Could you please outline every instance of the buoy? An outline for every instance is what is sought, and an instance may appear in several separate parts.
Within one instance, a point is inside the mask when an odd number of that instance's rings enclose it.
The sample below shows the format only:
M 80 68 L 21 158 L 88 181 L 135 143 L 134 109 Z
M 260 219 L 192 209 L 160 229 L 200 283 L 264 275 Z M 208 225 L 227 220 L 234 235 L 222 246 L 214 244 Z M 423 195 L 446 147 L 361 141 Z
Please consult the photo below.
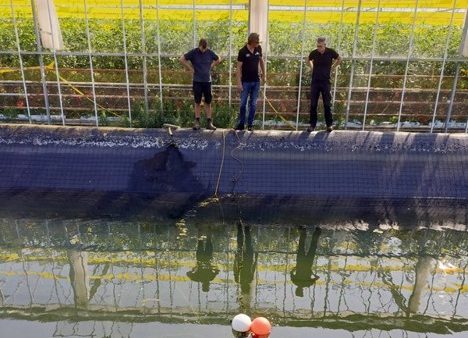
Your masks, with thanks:
M 271 325 L 269 321 L 266 318 L 262 317 L 256 317 L 252 322 L 250 326 L 250 329 L 252 333 L 256 336 L 261 336 L 270 334 L 271 330 Z
M 251 322 L 252 324 L 251 318 L 247 315 L 242 313 L 237 315 L 232 319 L 231 325 L 233 330 L 239 332 L 246 332 L 250 330 Z

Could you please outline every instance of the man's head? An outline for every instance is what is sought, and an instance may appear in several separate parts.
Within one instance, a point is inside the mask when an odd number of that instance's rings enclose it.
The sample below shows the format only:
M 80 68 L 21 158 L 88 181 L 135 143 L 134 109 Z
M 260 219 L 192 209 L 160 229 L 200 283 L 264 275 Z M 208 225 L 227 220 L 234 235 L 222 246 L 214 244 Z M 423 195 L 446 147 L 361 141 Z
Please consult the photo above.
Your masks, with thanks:
M 208 48 L 208 43 L 206 39 L 202 38 L 203 39 L 200 39 L 199 43 L 199 47 L 200 51 L 205 52 Z
M 326 46 L 326 38 L 322 37 L 318 37 L 320 38 L 317 38 L 317 42 L 316 45 L 317 49 L 320 53 L 324 53 Z
M 258 46 L 260 42 L 259 35 L 258 33 L 250 33 L 248 37 L 248 44 L 253 47 L 257 47 Z

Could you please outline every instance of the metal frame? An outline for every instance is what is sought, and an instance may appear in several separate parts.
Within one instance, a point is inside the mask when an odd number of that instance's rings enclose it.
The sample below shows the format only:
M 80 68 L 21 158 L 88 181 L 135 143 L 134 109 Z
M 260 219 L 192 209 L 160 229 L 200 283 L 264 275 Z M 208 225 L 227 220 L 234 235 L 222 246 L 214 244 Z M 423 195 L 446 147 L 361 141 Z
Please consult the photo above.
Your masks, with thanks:
M 411 31 L 410 35 L 408 52 L 405 70 L 404 79 L 401 98 L 399 111 L 398 115 L 397 126 L 397 131 L 399 131 L 400 130 L 401 118 L 404 101 L 405 94 L 406 90 L 406 86 L 408 74 L 408 70 L 411 57 L 413 53 L 414 45 L 414 34 L 416 21 L 418 10 L 418 4 L 419 0 L 416 0 L 415 3 L 413 18 Z
M 147 71 L 147 57 L 143 55 L 143 71 L 144 93 L 144 103 L 145 113 L 148 113 L 149 109 L 149 107 L 147 77 L 148 72 Z M 140 23 L 141 31 L 141 35 L 142 51 L 145 55 L 146 51 L 146 40 L 145 29 L 144 20 L 143 9 L 142 0 L 139 0 Z
M 448 50 L 451 37 L 452 36 L 453 20 L 455 12 L 456 4 L 457 0 L 453 0 L 453 4 L 450 22 L 449 28 L 449 32 L 448 32 L 444 50 L 444 59 L 442 64 L 440 76 L 438 84 L 438 90 L 437 88 L 436 98 L 434 106 L 433 116 L 431 126 L 430 132 L 432 133 L 434 129 L 434 127 L 437 111 L 439 100 L 440 92 L 444 75 L 445 67 L 448 54 Z
M 160 102 L 160 106 L 161 114 L 164 114 L 163 93 L 162 75 L 161 56 L 161 48 L 160 29 L 159 4 L 159 0 L 156 0 L 156 7 L 157 31 L 157 46 L 158 52 L 156 56 L 158 57 L 158 68 L 159 86 L 160 94 L 159 92 Z
M 369 68 L 369 74 L 368 79 L 366 96 L 364 112 L 362 124 L 362 130 L 365 130 L 365 128 L 368 106 L 372 77 L 374 59 L 375 51 L 377 36 L 377 32 L 379 25 L 379 17 L 381 5 L 381 0 L 378 0 L 376 14 L 375 22 L 373 31 L 372 40 L 372 45 L 371 58 Z
M 45 108 L 47 115 L 47 123 L 52 123 L 50 108 L 48 85 L 57 85 L 62 126 L 66 124 L 66 119 L 64 114 L 63 99 L 67 94 L 62 94 L 60 71 L 57 60 L 58 57 L 74 56 L 85 56 L 89 58 L 94 115 L 98 126 L 99 122 L 96 85 L 100 83 L 95 80 L 93 56 L 117 56 L 124 57 L 126 82 L 118 85 L 126 85 L 129 122 L 132 123 L 132 112 L 130 92 L 130 84 L 128 61 L 129 56 L 143 58 L 143 82 L 145 111 L 149 112 L 149 89 L 156 84 L 148 82 L 148 58 L 157 56 L 159 77 L 160 107 L 162 113 L 164 108 L 163 97 L 163 89 L 173 85 L 163 83 L 161 58 L 179 56 L 163 52 L 161 46 L 159 9 L 183 9 L 192 11 L 193 29 L 192 35 L 194 46 L 196 45 L 197 25 L 196 11 L 201 9 L 206 10 L 215 10 L 224 9 L 229 11 L 229 49 L 227 55 L 229 62 L 229 80 L 227 85 L 216 86 L 228 88 L 228 105 L 232 108 L 233 40 L 233 10 L 246 10 L 245 4 L 234 5 L 232 0 L 226 5 L 199 5 L 193 0 L 191 5 L 160 5 L 159 0 L 152 4 L 143 5 L 143 0 L 139 0 L 137 5 L 124 5 L 123 0 L 120 1 L 120 16 L 123 34 L 123 52 L 102 52 L 92 51 L 87 1 L 83 0 L 86 25 L 87 50 L 68 52 L 70 51 L 44 50 L 40 45 L 35 10 L 35 0 L 31 0 L 36 41 L 36 51 L 22 51 L 13 1 L 8 4 L 0 7 L 10 7 L 16 40 L 16 51 L 12 50 L 0 51 L 0 55 L 18 54 L 21 74 L 21 81 L 8 81 L 4 83 L 20 83 L 23 88 L 29 123 L 32 123 L 30 97 L 27 86 L 32 81 L 27 81 L 23 61 L 24 57 L 30 55 L 38 57 Z M 352 97 L 354 77 L 365 75 L 356 73 L 357 39 L 361 14 L 363 11 L 377 13 L 372 40 L 372 49 L 370 57 L 358 57 L 363 61 L 369 61 L 369 70 L 366 91 L 366 98 L 363 116 L 362 130 L 366 130 L 366 123 L 374 65 L 378 61 L 402 61 L 406 63 L 396 129 L 400 131 L 403 109 L 409 75 L 409 66 L 411 62 L 420 61 L 443 62 L 437 87 L 432 117 L 431 132 L 433 132 L 437 111 L 441 103 L 442 83 L 447 62 L 456 62 L 456 69 L 445 121 L 445 131 L 449 130 L 449 124 L 460 78 L 461 64 L 467 61 L 461 56 L 449 56 L 450 43 L 454 28 L 454 16 L 458 13 L 467 13 L 466 9 L 457 8 L 457 0 L 452 1 L 450 22 L 443 57 L 414 57 L 415 39 L 415 29 L 418 13 L 440 11 L 440 9 L 428 8 L 419 8 L 419 0 L 415 0 L 414 8 L 382 8 L 380 0 L 376 7 L 363 6 L 363 1 L 359 0 L 358 5 L 345 11 L 357 13 L 354 32 L 353 51 L 351 57 L 343 57 L 344 61 L 352 61 L 346 106 L 346 129 L 349 121 L 351 95 Z M 413 12 L 407 57 L 387 57 L 376 55 L 377 30 L 380 12 Z M 326 7 L 308 6 L 308 1 L 304 0 L 303 6 L 269 6 L 270 11 L 303 11 L 303 23 L 301 51 L 299 55 L 280 56 L 284 59 L 300 60 L 298 92 L 296 108 L 296 131 L 299 127 L 299 121 L 303 88 L 302 78 L 304 69 L 304 54 L 307 47 L 305 33 L 307 26 L 307 15 L 309 11 L 341 12 L 340 27 L 338 34 L 338 49 L 342 42 L 345 0 L 341 1 L 341 7 Z M 142 47 L 140 51 L 130 53 L 127 49 L 127 36 L 123 9 L 139 9 Z M 155 10 L 157 30 L 157 53 L 148 53 L 146 47 L 144 9 Z M 44 56 L 54 57 L 56 81 L 47 81 Z M 336 99 L 338 71 L 334 74 L 333 103 Z M 265 128 L 266 104 L 264 99 L 262 117 L 262 128 Z M 265 59 L 276 56 L 266 50 Z M 0 96 L 12 96 L 18 93 L 4 93 Z M 266 98 L 266 84 L 263 89 L 264 98 Z M 99 8 L 115 8 L 111 6 L 99 6 Z M 468 120 L 464 131 L 468 133 Z
M 55 70 L 57 87 L 58 92 L 60 109 L 61 115 L 62 125 L 65 126 L 65 118 L 63 108 L 62 92 L 61 91 L 60 76 L 56 51 L 58 49 L 54 48 L 53 49 L 53 54 Z M 49 6 L 49 2 L 47 2 L 49 17 L 49 21 L 52 23 L 51 11 Z M 54 31 L 55 30 L 51 29 L 52 41 L 54 41 Z
M 356 19 L 353 45 L 352 56 L 351 63 L 352 61 L 348 93 L 347 105 L 346 106 L 345 125 L 345 129 L 347 129 L 349 120 L 350 103 L 351 101 L 352 90 L 354 74 L 356 54 L 359 28 L 359 23 L 360 19 L 361 9 L 362 0 L 359 0 L 358 5 L 359 8 L 357 12 Z
M 43 89 L 44 101 L 46 112 L 47 119 L 47 123 L 50 124 L 51 122 L 50 110 L 50 106 L 48 96 L 48 91 L 46 81 L 47 83 L 43 58 L 42 48 L 40 40 L 40 35 L 39 30 L 38 23 L 36 19 L 37 16 L 36 11 L 36 5 L 35 0 L 31 0 L 32 11 L 36 42 L 36 49 L 38 54 L 40 73 L 41 77 L 41 81 Z
M 343 22 L 344 18 L 345 6 L 345 0 L 342 0 L 341 12 L 339 29 L 338 36 L 338 40 L 337 49 L 341 48 L 342 38 Z M 332 96 L 332 100 L 333 106 L 336 99 L 336 94 L 338 75 L 338 71 L 335 71 L 334 78 L 334 83 Z
M 300 59 L 299 80 L 298 97 L 297 101 L 296 118 L 296 122 L 295 129 L 298 130 L 299 118 L 300 109 L 302 94 L 302 78 L 303 76 L 304 58 L 305 42 L 304 44 L 306 28 L 307 6 L 307 0 L 304 0 L 304 8 L 303 25 L 301 33 L 302 40 L 301 51 Z
M 127 45 L 126 36 L 125 23 L 123 11 L 124 9 L 123 4 L 123 0 L 120 0 L 121 4 L 121 11 L 122 31 L 123 39 L 124 55 L 125 69 L 126 81 L 127 93 L 128 109 L 128 113 L 130 128 L 132 125 L 131 102 L 130 95 L 130 85 L 129 81 L 128 64 L 128 60 Z
M 25 75 L 22 58 L 21 52 L 21 48 L 18 30 L 16 19 L 16 16 L 13 5 L 13 0 L 10 0 L 10 4 L 12 19 L 14 27 L 17 50 L 20 66 L 22 81 L 27 110 L 28 118 L 28 120 L 30 124 L 32 123 L 31 116 L 29 101 L 27 88 L 26 83 Z
M 87 11 L 87 0 L 83 0 L 84 2 L 85 24 L 86 22 L 86 33 L 88 46 L 88 50 L 90 67 L 91 83 L 92 87 L 93 101 L 93 106 L 95 114 L 96 123 L 96 127 L 100 126 L 99 125 L 99 121 L 97 105 L 96 93 L 95 86 L 94 70 L 92 54 L 92 47 L 91 43 L 89 25 L 89 21 Z

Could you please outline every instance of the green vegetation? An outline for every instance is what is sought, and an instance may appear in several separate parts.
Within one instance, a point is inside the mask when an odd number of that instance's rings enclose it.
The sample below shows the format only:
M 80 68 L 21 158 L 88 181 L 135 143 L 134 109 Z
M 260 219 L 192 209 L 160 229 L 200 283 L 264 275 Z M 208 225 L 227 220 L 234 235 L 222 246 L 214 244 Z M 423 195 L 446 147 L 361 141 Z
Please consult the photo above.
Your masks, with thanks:
M 126 19 L 125 26 L 129 83 L 141 83 L 145 81 L 143 71 L 145 64 L 148 69 L 146 83 L 159 84 L 160 79 L 164 84 L 163 92 L 164 106 L 161 114 L 159 88 L 150 89 L 148 100 L 149 111 L 145 111 L 143 94 L 132 95 L 132 126 L 153 127 L 169 122 L 185 126 L 191 125 L 193 117 L 192 98 L 190 92 L 166 86 L 191 83 L 190 75 L 183 70 L 178 61 L 178 56 L 193 47 L 193 21 L 166 19 L 159 21 L 145 19 L 144 25 L 145 45 L 142 44 L 140 20 L 136 19 Z M 284 20 L 269 21 L 270 48 L 267 54 L 268 70 L 268 98 L 276 100 L 275 107 L 283 114 L 295 114 L 299 81 L 301 50 L 305 58 L 314 47 L 315 38 L 320 35 L 327 36 L 330 46 L 338 50 L 341 55 L 349 58 L 353 53 L 355 26 L 352 22 L 307 23 L 305 28 L 301 22 Z M 359 57 L 369 58 L 373 53 L 379 57 L 397 57 L 401 60 L 378 60 L 373 63 L 373 75 L 371 87 L 397 91 L 402 88 L 409 46 L 411 24 L 397 21 L 380 23 L 376 31 L 376 43 L 373 48 L 374 23 L 364 23 L 359 26 L 353 84 L 355 88 L 367 88 L 370 61 Z M 217 67 L 213 85 L 227 86 L 236 79 L 229 79 L 229 69 L 235 70 L 237 51 L 245 42 L 247 27 L 246 21 L 231 21 L 223 17 L 214 21 L 205 20 L 196 22 L 195 40 L 202 36 L 208 38 L 211 48 L 226 59 Z M 60 18 L 66 51 L 80 52 L 84 55 L 58 55 L 57 60 L 61 77 L 68 82 L 90 82 L 91 78 L 85 20 L 77 16 Z M 447 25 L 420 23 L 416 26 L 413 57 L 441 58 L 444 54 L 447 37 L 450 36 L 448 52 L 449 57 L 457 57 L 462 33 L 461 27 L 455 26 L 450 29 Z M 106 19 L 90 18 L 89 23 L 92 53 L 122 53 L 124 49 L 122 20 Z M 0 21 L 0 42 L 3 50 L 11 50 L 11 54 L 0 54 L 0 80 L 21 80 L 14 27 L 10 20 Z M 442 61 L 416 61 L 409 64 L 407 88 L 412 90 L 421 89 L 436 91 L 442 66 Z M 101 83 L 126 83 L 125 57 L 106 54 L 92 56 L 95 81 Z M 235 100 L 228 107 L 227 90 L 215 90 L 215 118 L 219 126 L 232 126 L 237 109 Z M 34 31 L 31 18 L 19 16 L 17 20 L 21 49 L 30 52 L 36 52 Z M 121 114 L 127 107 L 126 99 L 119 100 L 107 99 L 100 105 L 99 123 L 105 125 L 116 123 L 110 117 Z M 24 54 L 22 58 L 26 79 L 32 81 L 40 81 L 39 58 L 33 54 Z M 71 110 L 66 115 L 68 119 L 83 116 L 94 116 L 92 105 L 83 97 L 66 102 L 65 107 L 89 107 L 89 112 Z M 346 60 L 339 69 L 337 86 L 344 89 L 348 86 L 351 74 L 352 63 Z M 445 65 L 442 90 L 451 90 L 456 67 L 456 62 L 448 61 Z M 48 81 L 57 81 L 52 55 L 45 55 L 46 73 Z M 307 101 L 307 88 L 310 83 L 310 74 L 307 66 L 303 65 L 301 98 Z M 421 115 L 430 111 L 435 98 L 425 95 L 413 100 L 426 103 L 417 114 Z M 337 93 L 336 112 L 342 117 L 347 93 L 345 89 Z M 468 89 L 466 78 L 468 62 L 464 62 L 461 69 L 458 90 Z M 15 101 L 2 98 L 3 106 L 23 112 L 24 106 L 18 107 Z M 80 93 L 66 82 L 61 85 L 74 95 Z M 391 98 L 376 94 L 375 100 L 383 104 Z M 161 58 L 158 58 L 158 30 L 160 34 Z M 118 124 L 131 125 L 125 116 Z M 31 106 L 39 109 L 42 103 L 32 101 Z M 307 107 L 302 103 L 301 114 L 307 114 Z M 101 92 L 112 97 L 117 92 Z M 388 118 L 396 113 L 388 111 Z M 231 56 L 229 57 L 231 31 Z M 162 79 L 158 78 L 160 66 Z M 89 88 L 85 93 L 91 98 Z M 127 93 L 119 92 L 121 98 Z M 399 99 L 395 96 L 390 99 L 394 101 Z M 387 108 L 381 113 L 387 114 Z

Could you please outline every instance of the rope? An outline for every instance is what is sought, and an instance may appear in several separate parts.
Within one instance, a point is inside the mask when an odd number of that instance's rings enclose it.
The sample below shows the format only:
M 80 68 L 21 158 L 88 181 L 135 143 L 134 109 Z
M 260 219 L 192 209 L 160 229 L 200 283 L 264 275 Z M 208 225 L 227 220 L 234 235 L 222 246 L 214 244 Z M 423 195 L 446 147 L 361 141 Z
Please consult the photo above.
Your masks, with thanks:
M 94 104 L 95 102 L 84 93 L 74 86 L 66 79 L 59 74 L 58 75 L 60 80 L 70 87 L 74 91 L 82 96 L 87 100 Z M 47 70 L 51 71 L 52 73 L 56 73 L 55 70 L 55 64 L 53 60 L 51 63 L 43 67 Z M 1 74 L 20 71 L 18 69 L 8 68 L 4 69 L 0 69 L 0 74 Z M 116 113 L 101 105 L 96 102 L 97 107 L 116 116 L 119 116 Z M 35 66 L 33 67 L 25 67 L 24 70 L 39 70 L 41 66 Z
M 234 148 L 232 149 L 230 153 L 231 157 L 239 163 L 241 167 L 240 171 L 238 175 L 233 175 L 232 182 L 233 183 L 232 194 L 234 191 L 235 182 L 236 183 L 238 182 L 243 173 L 243 162 L 237 157 L 233 155 L 234 151 L 240 148 L 242 144 L 239 137 L 237 132 L 234 132 L 238 142 L 238 145 Z
M 267 86 L 265 82 L 264 87 L 265 85 L 265 89 L 263 92 L 263 97 L 264 99 L 269 105 L 273 110 L 276 116 L 278 117 L 290 127 L 294 130 L 296 130 L 296 127 L 289 121 L 282 116 L 275 108 L 267 97 L 266 94 L 266 88 Z
M 223 147 L 221 163 L 220 165 L 218 177 L 216 187 L 214 193 L 214 197 L 218 197 L 218 192 L 220 181 L 224 163 L 225 155 L 225 150 L 226 142 L 224 130 L 222 132 L 223 143 Z

